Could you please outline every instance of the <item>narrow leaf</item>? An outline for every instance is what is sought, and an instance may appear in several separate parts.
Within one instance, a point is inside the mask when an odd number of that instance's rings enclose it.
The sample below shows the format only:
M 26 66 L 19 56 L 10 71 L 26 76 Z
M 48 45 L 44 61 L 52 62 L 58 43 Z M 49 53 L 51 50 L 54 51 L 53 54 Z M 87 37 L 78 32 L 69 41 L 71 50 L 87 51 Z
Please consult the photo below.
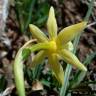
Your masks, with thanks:
M 24 49 L 23 48 L 22 53 L 23 60 L 26 60 L 30 54 L 32 52 L 28 49 Z

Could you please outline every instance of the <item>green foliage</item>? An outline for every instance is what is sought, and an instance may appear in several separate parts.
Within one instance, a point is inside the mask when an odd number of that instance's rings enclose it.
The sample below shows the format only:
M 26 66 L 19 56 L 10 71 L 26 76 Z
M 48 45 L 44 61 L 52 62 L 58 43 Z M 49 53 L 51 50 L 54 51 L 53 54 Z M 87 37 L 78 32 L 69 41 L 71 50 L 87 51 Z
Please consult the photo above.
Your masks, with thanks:
M 2 92 L 5 88 L 6 84 L 6 80 L 4 76 L 2 75 L 0 75 L 0 92 Z
M 42 26 L 44 26 L 45 21 L 46 21 L 49 9 L 49 7 L 48 0 L 41 1 L 39 0 L 15 0 L 15 7 L 16 11 L 17 19 L 19 23 L 20 27 L 22 33 L 25 33 L 28 28 L 29 24 L 32 23 L 33 23 L 41 27 Z
M 29 49 L 23 49 L 22 53 L 23 59 L 24 60 L 26 60 L 29 56 L 31 52 Z

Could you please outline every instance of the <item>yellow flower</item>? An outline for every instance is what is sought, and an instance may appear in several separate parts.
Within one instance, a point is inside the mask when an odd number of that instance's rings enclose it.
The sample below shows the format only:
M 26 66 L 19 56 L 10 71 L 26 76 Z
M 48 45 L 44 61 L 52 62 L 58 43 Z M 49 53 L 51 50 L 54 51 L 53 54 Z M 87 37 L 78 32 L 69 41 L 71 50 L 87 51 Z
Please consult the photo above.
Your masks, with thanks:
M 73 46 L 71 42 L 74 38 L 75 37 L 86 27 L 87 22 L 84 21 L 80 23 L 72 25 L 72 26 L 67 27 L 62 30 L 57 34 L 57 23 L 56 21 L 53 7 L 51 7 L 49 13 L 49 17 L 47 22 L 47 26 L 49 34 L 49 37 L 46 36 L 39 28 L 32 24 L 29 25 L 30 29 L 31 33 L 32 31 L 32 36 L 37 39 L 37 43 L 35 47 L 34 48 L 34 44 L 32 48 L 29 49 L 35 50 L 33 49 L 35 48 L 36 50 L 36 47 L 39 51 L 33 59 L 32 64 L 32 65 L 30 66 L 35 67 L 35 65 L 39 64 L 43 61 L 45 57 L 48 57 L 48 63 L 50 66 L 50 67 L 58 81 L 62 84 L 63 84 L 64 80 L 64 72 L 62 66 L 59 62 L 60 59 L 65 61 L 67 63 L 71 64 L 76 67 L 80 69 L 80 70 L 87 71 L 86 67 L 83 65 L 71 51 L 73 50 Z

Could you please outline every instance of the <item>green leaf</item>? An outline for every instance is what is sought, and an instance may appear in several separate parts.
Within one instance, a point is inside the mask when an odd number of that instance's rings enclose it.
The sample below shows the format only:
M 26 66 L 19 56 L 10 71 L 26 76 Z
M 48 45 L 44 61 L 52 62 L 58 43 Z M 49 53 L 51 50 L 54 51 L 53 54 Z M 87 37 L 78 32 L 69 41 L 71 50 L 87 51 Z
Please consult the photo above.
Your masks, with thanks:
M 39 79 L 42 68 L 42 64 L 38 64 L 33 70 L 33 77 L 34 81 L 35 79 Z
M 28 49 L 23 49 L 22 54 L 23 60 L 26 60 L 29 56 L 31 53 L 32 52 Z
M 15 7 L 16 11 L 15 9 L 17 17 L 17 18 L 19 22 L 22 34 L 23 33 L 24 33 L 26 29 L 27 28 L 28 28 L 30 21 L 31 23 L 32 18 L 32 14 L 34 6 L 36 2 L 36 0 L 15 0 Z
M 44 79 L 41 80 L 41 81 L 43 85 L 48 86 L 46 87 L 50 87 L 51 83 L 47 81 Z
M 5 89 L 6 83 L 5 77 L 4 76 L 0 74 L 0 92 L 1 92 Z

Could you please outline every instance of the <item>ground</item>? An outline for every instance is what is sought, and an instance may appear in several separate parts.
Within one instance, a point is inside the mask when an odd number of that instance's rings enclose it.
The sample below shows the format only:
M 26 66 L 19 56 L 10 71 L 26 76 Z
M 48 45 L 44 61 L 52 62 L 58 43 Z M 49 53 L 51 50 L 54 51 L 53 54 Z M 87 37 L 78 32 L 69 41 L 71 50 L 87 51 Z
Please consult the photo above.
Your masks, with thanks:
M 12 69 L 13 64 L 15 56 L 18 50 L 24 43 L 30 39 L 31 39 L 29 35 L 24 34 L 20 31 L 20 27 L 17 19 L 16 18 L 16 14 L 14 4 L 11 4 L 9 10 L 8 9 L 9 13 L 6 23 L 6 27 L 5 29 L 7 37 L 10 43 L 10 45 L 5 45 L 7 44 L 2 41 L 0 41 L 0 80 L 0 90 L 1 92 L 5 92 L 7 94 L 11 94 L 11 96 L 15 96 L 16 91 L 15 90 L 15 86 L 13 82 L 14 81 L 14 77 Z M 56 15 L 58 25 L 60 30 L 64 27 L 77 23 L 83 20 L 84 16 L 85 16 L 88 9 L 88 1 L 86 0 L 66 0 L 59 2 L 59 0 L 49 0 L 49 5 L 54 6 L 55 9 L 57 14 Z M 96 29 L 96 3 L 95 1 L 93 11 L 88 22 L 88 26 L 84 31 L 84 32 L 81 36 L 79 44 L 77 48 L 77 55 L 82 62 L 83 62 L 87 55 L 96 51 Z M 32 83 L 31 88 L 32 86 L 31 90 L 35 85 L 40 87 L 42 90 L 42 86 L 46 89 L 45 90 L 38 92 L 40 91 L 33 92 L 35 91 L 28 91 L 28 96 L 59 96 L 58 93 L 57 89 L 53 88 L 47 88 L 38 81 L 35 81 L 35 83 Z M 92 61 L 88 67 L 88 71 L 86 76 L 84 80 L 89 81 L 96 81 L 96 60 L 96 55 L 95 57 Z M 83 96 L 85 95 L 80 95 L 83 91 L 87 92 L 91 90 L 92 92 L 96 91 L 96 82 L 95 83 L 94 85 L 90 84 L 85 87 L 85 90 L 81 90 L 82 88 L 82 87 L 74 91 L 72 96 Z M 30 87 L 27 83 L 26 87 L 27 86 L 26 90 L 29 90 L 30 88 Z M 44 32 L 46 29 L 46 28 L 44 25 L 43 28 Z M 73 72 L 75 69 L 76 68 L 73 68 Z M 40 94 L 42 95 L 37 95 Z M 38 82 L 40 83 L 37 83 Z M 44 95 L 45 94 L 47 95 Z

